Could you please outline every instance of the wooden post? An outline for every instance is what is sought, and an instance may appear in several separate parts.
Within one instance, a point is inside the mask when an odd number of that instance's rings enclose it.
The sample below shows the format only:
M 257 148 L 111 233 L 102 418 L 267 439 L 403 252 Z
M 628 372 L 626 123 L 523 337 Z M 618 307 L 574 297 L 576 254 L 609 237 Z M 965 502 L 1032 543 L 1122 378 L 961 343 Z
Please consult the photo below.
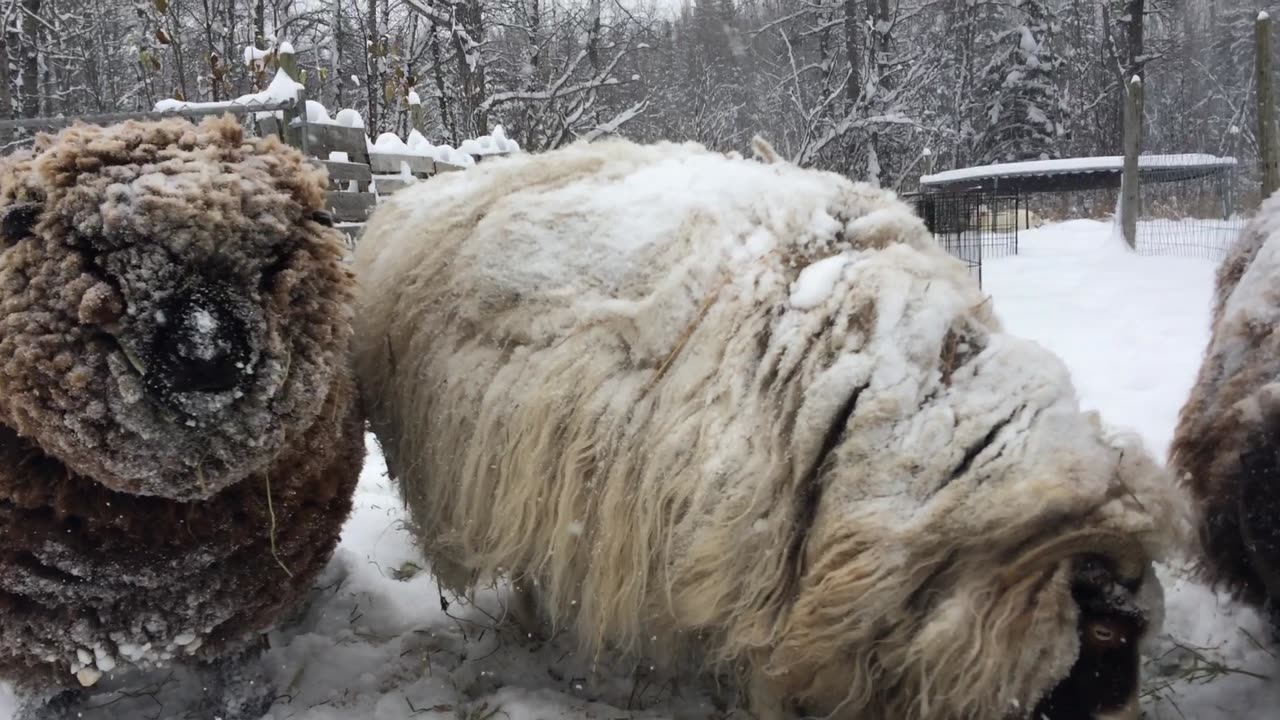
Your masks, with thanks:
M 422 104 L 419 102 L 410 104 L 410 109 L 411 129 L 416 130 L 420 133 L 424 133 L 425 119 L 425 113 Z
M 1258 14 L 1255 26 L 1256 49 L 1255 54 L 1257 101 L 1258 134 L 1262 175 L 1262 196 L 1264 200 L 1280 188 L 1280 166 L 1277 161 L 1276 106 L 1272 58 L 1271 19 L 1265 11 Z
M 1223 221 L 1229 221 L 1231 212 L 1232 203 L 1230 186 L 1231 187 L 1230 173 L 1224 173 L 1217 181 Z
M 296 103 L 296 107 L 300 109 L 297 114 L 299 124 L 297 138 L 298 136 L 297 146 L 304 154 L 310 156 L 311 154 L 308 124 L 307 99 L 307 94 L 305 85 L 300 85 L 297 90 Z
M 307 126 L 307 94 L 304 86 L 298 86 L 294 102 L 280 113 L 280 137 L 288 144 L 301 150 L 305 154 L 309 154 L 309 142 Z
M 1137 222 L 1140 201 L 1139 162 L 1142 145 L 1143 98 L 1143 86 L 1141 78 L 1135 74 L 1127 85 L 1124 119 L 1124 159 L 1120 203 L 1121 227 L 1125 241 L 1131 249 L 1136 249 Z
M 293 81 L 301 82 L 300 74 L 297 61 L 297 57 L 291 44 L 285 43 L 275 52 L 279 68 L 284 70 Z
M 923 148 L 921 159 L 921 178 L 926 177 L 933 174 L 935 165 L 935 158 L 930 148 Z M 923 193 L 925 189 L 918 179 L 917 190 Z
M 306 152 L 306 98 L 305 87 L 299 89 L 293 109 L 281 112 L 281 137 L 289 144 Z M 295 52 L 291 44 L 287 42 L 281 42 L 275 52 L 276 63 L 279 69 L 284 71 L 290 79 L 299 82 L 299 71 Z M 295 128 L 292 123 L 296 118 L 300 125 Z

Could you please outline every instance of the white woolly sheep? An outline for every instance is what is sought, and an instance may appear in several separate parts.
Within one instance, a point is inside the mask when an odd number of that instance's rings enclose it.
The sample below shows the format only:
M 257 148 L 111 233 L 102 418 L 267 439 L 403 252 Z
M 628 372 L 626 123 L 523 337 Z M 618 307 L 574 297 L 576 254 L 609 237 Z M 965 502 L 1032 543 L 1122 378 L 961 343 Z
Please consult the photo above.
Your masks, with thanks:
M 1105 433 L 1098 418 L 1080 411 L 1065 366 L 1045 349 L 1005 334 L 962 264 L 938 248 L 919 220 L 892 193 L 781 162 L 761 143 L 765 163 L 710 152 L 697 145 L 608 141 L 494 162 L 430 180 L 395 195 L 376 210 L 357 249 L 356 367 L 365 405 L 433 570 L 447 589 L 469 593 L 480 582 L 507 577 L 524 593 L 526 619 L 572 630 L 585 650 L 647 657 L 738 677 L 752 711 L 769 720 L 803 714 L 858 720 L 1065 719 L 1137 717 L 1138 644 L 1161 624 L 1161 593 L 1150 564 L 1182 540 L 1186 508 L 1137 439 Z

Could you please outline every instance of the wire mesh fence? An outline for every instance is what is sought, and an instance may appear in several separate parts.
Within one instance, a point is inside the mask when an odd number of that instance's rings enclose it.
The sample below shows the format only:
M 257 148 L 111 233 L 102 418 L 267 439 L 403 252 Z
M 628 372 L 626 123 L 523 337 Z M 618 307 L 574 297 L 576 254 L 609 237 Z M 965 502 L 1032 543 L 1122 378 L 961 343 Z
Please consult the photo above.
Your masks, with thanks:
M 925 220 L 938 229 L 939 240 L 967 258 L 977 255 L 972 245 L 980 244 L 982 259 L 1017 251 L 1017 232 L 1046 224 L 1082 219 L 1119 223 L 1122 156 L 1108 156 L 978 167 L 946 172 L 929 178 L 929 188 L 916 198 L 917 211 L 939 217 Z M 1150 153 L 1140 157 L 1138 218 L 1135 249 L 1138 254 L 1190 257 L 1221 261 L 1258 205 L 1257 180 L 1249 176 L 1249 167 L 1233 158 L 1204 153 Z M 994 209 L 974 218 L 975 206 Z M 963 218 L 964 228 L 957 228 L 955 218 Z
M 1015 255 L 1018 248 L 1018 231 L 1034 224 L 1036 220 L 1018 194 L 990 192 L 927 192 L 911 196 L 915 209 L 937 241 L 945 250 L 965 263 L 971 274 L 981 286 L 983 260 Z
M 1239 165 L 1235 158 L 1217 158 L 1193 154 L 1161 155 L 1161 162 L 1168 170 L 1144 182 L 1139 190 L 1139 209 L 1135 249 L 1139 254 L 1203 258 L 1216 261 L 1221 260 L 1238 237 L 1253 209 L 1248 193 L 1242 191 Z

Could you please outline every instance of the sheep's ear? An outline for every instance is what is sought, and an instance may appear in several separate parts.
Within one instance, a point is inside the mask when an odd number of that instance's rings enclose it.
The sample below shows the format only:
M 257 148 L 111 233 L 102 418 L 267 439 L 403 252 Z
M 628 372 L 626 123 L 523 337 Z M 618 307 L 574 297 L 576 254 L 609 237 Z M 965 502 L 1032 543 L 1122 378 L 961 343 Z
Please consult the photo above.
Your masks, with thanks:
M 334 222 L 331 213 L 325 210 L 321 210 L 312 212 L 311 219 L 320 224 L 327 227 L 334 227 Z
M 0 242 L 6 247 L 11 246 L 31 234 L 34 227 L 39 218 L 42 207 L 39 202 L 19 202 L 0 209 Z

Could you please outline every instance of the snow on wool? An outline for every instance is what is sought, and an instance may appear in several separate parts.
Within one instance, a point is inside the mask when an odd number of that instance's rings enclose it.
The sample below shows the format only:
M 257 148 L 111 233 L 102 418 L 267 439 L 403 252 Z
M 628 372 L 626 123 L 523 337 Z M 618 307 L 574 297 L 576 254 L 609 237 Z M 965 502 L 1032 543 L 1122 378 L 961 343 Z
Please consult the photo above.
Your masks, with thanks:
M 342 262 L 344 244 L 324 213 L 324 175 L 275 139 L 245 138 L 237 122 L 225 117 L 193 126 L 183 119 L 72 129 L 37 140 L 33 150 L 6 158 L 0 168 L 0 586 L 0 678 L 16 686 L 34 717 L 50 717 L 56 709 L 42 705 L 58 692 L 57 705 L 75 717 L 77 687 L 110 685 L 128 689 L 134 673 L 183 661 L 211 663 L 204 709 L 224 717 L 255 716 L 273 694 L 260 684 L 256 696 L 245 695 L 244 654 L 280 617 L 298 604 L 334 549 L 363 462 L 362 421 L 348 364 L 353 278 Z
M 263 720 L 409 720 L 472 715 L 519 720 L 595 720 L 627 717 L 636 720 L 701 720 L 719 716 L 706 685 L 658 673 L 656 666 L 570 653 L 564 636 L 533 643 L 513 626 L 495 622 L 509 605 L 506 586 L 478 594 L 476 606 L 447 595 L 448 606 L 421 600 L 440 596 L 405 528 L 404 511 L 373 438 L 366 435 L 368 458 L 338 550 L 323 574 L 316 579 L 307 612 L 273 629 L 259 677 L 285 690 Z M 1072 220 L 1020 235 L 1018 256 L 984 261 L 984 289 L 992 294 L 1007 330 L 1032 338 L 1064 358 L 1078 386 L 1082 405 L 1139 430 L 1152 449 L 1168 446 L 1179 408 L 1192 386 L 1208 336 L 1214 263 L 1205 259 L 1141 256 L 1111 237 L 1110 223 Z M 1189 578 L 1185 568 L 1156 565 L 1167 598 L 1164 628 L 1145 660 L 1143 712 L 1149 720 L 1244 720 L 1280 703 L 1280 661 L 1260 615 Z M 98 683 L 80 720 L 189 720 L 205 692 L 198 678 L 167 669 L 151 673 L 151 693 L 125 696 Z M 13 696 L 0 681 L 0 720 L 13 720 Z M 759 231 L 748 244 L 773 245 L 769 234 Z M 568 528 L 572 533 L 586 530 L 581 522 Z M 763 533 L 768 523 L 752 524 Z
M 1169 463 L 1197 503 L 1200 537 L 1205 550 L 1204 577 L 1257 607 L 1270 604 L 1280 638 L 1280 335 L 1274 331 L 1280 318 L 1280 197 L 1266 199 L 1218 270 L 1212 314 L 1212 332 L 1198 378 L 1181 413 Z
M 402 190 L 378 207 L 355 254 L 361 281 L 355 358 L 370 417 L 433 571 L 448 590 L 467 593 L 494 577 L 507 577 L 517 589 L 513 613 L 533 635 L 569 628 L 583 651 L 655 658 L 662 667 L 732 672 L 741 700 L 766 719 L 787 717 L 790 707 L 837 718 L 1079 717 L 1084 712 L 1135 710 L 1138 646 L 1161 626 L 1161 590 L 1150 563 L 1183 547 L 1188 508 L 1136 438 L 1104 430 L 1097 416 L 1081 412 L 1062 361 L 1039 346 L 1004 333 L 962 264 L 947 255 L 894 195 L 830 174 L 712 154 L 699 146 L 606 141 L 486 165 Z M 1096 661 L 1112 640 L 1124 647 L 1105 665 Z M 1116 684 L 1125 697 L 1101 697 Z

